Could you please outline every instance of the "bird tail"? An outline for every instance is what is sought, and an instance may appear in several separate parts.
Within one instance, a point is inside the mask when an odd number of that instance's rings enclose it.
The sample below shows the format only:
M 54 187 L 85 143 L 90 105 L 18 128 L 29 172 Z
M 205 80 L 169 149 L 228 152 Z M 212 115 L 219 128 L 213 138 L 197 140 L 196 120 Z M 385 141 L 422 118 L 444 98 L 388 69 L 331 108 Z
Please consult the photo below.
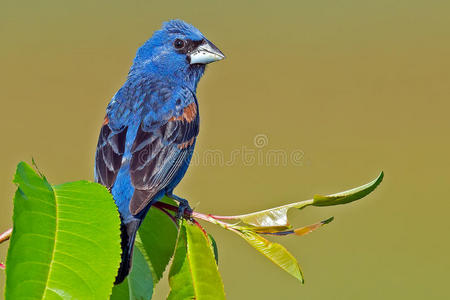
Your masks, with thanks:
M 126 278 L 130 271 L 132 266 L 132 258 L 136 234 L 141 222 L 140 220 L 134 220 L 128 223 L 121 223 L 121 248 L 122 250 L 121 261 L 115 281 L 116 285 L 122 282 Z

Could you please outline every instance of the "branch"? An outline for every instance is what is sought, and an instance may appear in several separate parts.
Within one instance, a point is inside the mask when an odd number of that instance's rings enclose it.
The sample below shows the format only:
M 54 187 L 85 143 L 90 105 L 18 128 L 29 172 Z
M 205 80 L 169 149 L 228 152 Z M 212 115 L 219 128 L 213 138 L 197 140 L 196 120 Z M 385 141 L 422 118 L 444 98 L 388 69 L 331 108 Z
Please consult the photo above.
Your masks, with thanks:
M 197 212 L 194 211 L 190 213 L 186 211 L 184 217 L 188 218 L 195 218 L 203 220 L 220 226 L 226 229 L 230 229 L 231 228 L 229 227 L 234 225 L 224 222 L 218 220 L 212 216 Z M 179 207 L 172 205 L 162 202 L 158 202 L 152 205 L 156 206 L 155 207 L 163 211 L 166 210 L 177 212 Z
M 290 209 L 302 209 L 308 206 L 329 206 L 349 203 L 365 197 L 375 189 L 380 184 L 385 174 L 382 171 L 377 178 L 366 184 L 343 192 L 329 195 L 315 195 L 312 199 L 301 201 L 242 215 L 230 216 L 222 216 L 207 214 L 196 212 L 186 212 L 183 217 L 199 219 L 218 225 L 225 229 L 233 231 L 245 232 L 250 231 L 261 234 L 289 235 L 287 234 L 303 235 L 312 231 L 330 222 L 333 218 L 330 218 L 321 222 L 300 228 L 295 229 L 289 224 L 287 214 Z M 156 202 L 155 206 L 162 210 L 177 212 L 179 207 L 161 202 Z
M 0 234 L 0 244 L 10 239 L 12 232 L 12 228 L 11 228 Z M 5 270 L 6 267 L 5 266 L 3 263 L 0 263 L 0 269 Z
M 7 230 L 1 234 L 0 235 L 0 243 L 2 243 L 10 239 L 12 232 L 12 228 L 11 228 Z

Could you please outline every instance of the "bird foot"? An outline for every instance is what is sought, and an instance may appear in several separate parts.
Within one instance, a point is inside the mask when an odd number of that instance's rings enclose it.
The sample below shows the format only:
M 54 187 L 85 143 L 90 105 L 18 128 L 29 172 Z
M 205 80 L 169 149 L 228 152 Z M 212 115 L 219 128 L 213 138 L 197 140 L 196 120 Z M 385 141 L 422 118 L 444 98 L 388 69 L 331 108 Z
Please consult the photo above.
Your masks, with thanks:
M 190 220 L 193 218 L 191 216 L 193 211 L 189 204 L 189 203 L 187 200 L 172 194 L 173 195 L 167 195 L 168 197 L 173 199 L 179 202 L 178 210 L 176 214 L 177 221 L 178 219 L 184 218 Z
M 185 218 L 189 220 L 193 219 L 192 218 L 192 213 L 193 211 L 188 202 L 188 201 L 184 200 L 186 201 L 180 202 L 176 216 L 177 219 Z

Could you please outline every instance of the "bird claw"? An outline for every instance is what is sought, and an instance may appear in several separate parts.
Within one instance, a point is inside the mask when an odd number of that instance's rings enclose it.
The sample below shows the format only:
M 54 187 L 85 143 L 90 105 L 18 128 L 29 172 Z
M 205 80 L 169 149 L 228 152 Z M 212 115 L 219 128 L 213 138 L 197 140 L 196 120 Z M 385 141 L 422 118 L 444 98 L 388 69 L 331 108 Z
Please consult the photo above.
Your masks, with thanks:
M 193 211 L 189 204 L 187 200 L 183 200 L 185 201 L 180 201 L 180 202 L 176 216 L 177 220 L 179 220 L 182 218 L 184 218 L 188 220 L 192 220 L 192 213 Z
M 192 213 L 193 211 L 189 204 L 187 200 L 170 193 L 171 194 L 166 194 L 168 197 L 179 202 L 178 211 L 177 209 L 176 218 L 178 220 L 184 218 L 188 220 L 193 220 L 192 217 Z

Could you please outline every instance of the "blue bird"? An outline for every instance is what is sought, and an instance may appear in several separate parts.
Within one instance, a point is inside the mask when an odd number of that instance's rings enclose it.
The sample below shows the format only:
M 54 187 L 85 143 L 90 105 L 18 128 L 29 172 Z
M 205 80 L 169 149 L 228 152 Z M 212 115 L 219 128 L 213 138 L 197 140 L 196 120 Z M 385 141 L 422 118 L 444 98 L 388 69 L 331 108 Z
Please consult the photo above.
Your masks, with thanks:
M 195 27 L 180 20 L 173 20 L 163 24 L 162 28 L 154 33 L 152 37 L 139 48 L 124 84 L 113 97 L 108 106 L 98 142 L 95 161 L 95 180 L 110 190 L 120 213 L 121 219 L 122 259 L 115 282 L 117 284 L 123 281 L 129 273 L 132 264 L 131 260 L 136 233 L 143 219 L 151 206 L 166 195 L 180 203 L 177 216 L 181 217 L 191 210 L 187 201 L 173 194 L 173 190 L 181 180 L 188 168 L 199 131 L 199 110 L 196 95 L 197 85 L 205 70 L 206 64 L 224 59 L 223 53 L 214 45 Z

